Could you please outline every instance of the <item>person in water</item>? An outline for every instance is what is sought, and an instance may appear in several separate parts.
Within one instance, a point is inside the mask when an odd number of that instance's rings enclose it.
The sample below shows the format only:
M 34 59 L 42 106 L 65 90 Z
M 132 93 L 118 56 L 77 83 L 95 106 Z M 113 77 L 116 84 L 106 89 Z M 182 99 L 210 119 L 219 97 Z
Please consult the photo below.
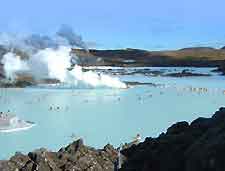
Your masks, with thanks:
M 125 143 L 122 148 L 122 149 L 126 149 L 132 146 L 133 145 L 138 145 L 141 141 L 142 139 L 140 134 L 137 134 L 134 138 L 133 136 L 133 141 L 132 141 L 129 143 Z
M 139 134 L 137 134 L 134 138 L 133 142 L 132 143 L 132 144 L 136 144 L 136 145 L 140 143 L 142 138 L 141 139 L 141 135 Z

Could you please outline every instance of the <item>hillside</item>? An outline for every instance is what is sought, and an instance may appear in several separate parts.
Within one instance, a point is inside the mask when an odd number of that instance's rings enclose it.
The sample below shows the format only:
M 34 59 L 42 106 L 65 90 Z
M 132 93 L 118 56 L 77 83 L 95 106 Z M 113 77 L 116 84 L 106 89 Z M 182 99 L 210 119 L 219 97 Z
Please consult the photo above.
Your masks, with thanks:
M 149 51 L 137 49 L 131 49 L 109 50 L 100 50 L 90 49 L 89 53 L 82 50 L 76 49 L 71 50 L 82 58 L 86 58 L 86 57 L 98 59 L 101 58 L 100 62 L 96 62 L 96 65 L 100 65 L 133 66 L 186 66 L 207 67 L 211 67 L 220 66 L 221 63 L 225 61 L 225 50 L 221 49 L 216 49 L 208 47 L 197 47 L 193 48 L 186 48 L 178 50 L 168 51 Z M 92 65 L 88 63 L 84 64 Z

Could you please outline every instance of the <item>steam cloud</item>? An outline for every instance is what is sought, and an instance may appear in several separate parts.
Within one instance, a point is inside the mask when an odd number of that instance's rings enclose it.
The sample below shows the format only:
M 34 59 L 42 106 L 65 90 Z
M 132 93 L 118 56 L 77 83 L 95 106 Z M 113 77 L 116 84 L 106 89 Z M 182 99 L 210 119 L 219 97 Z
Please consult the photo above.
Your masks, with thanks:
M 82 37 L 78 35 L 74 32 L 72 28 L 66 25 L 62 25 L 58 32 L 57 31 L 57 35 L 62 37 L 66 39 L 71 46 L 76 46 L 84 49 L 88 51 L 88 48 L 86 44 L 82 39 Z
M 2 59 L 2 63 L 5 65 L 3 67 L 7 78 L 12 79 L 10 80 L 14 80 L 16 78 L 16 74 L 15 73 L 20 71 L 20 72 L 28 70 L 29 68 L 26 62 L 22 61 L 19 56 L 18 56 L 13 53 L 9 52 L 10 53 L 5 54 Z
M 82 48 L 88 51 L 88 47 L 86 43 L 83 40 L 81 36 L 76 34 L 73 30 L 72 27 L 66 25 L 62 25 L 52 38 L 51 37 L 46 35 L 34 34 L 28 35 L 24 35 L 5 33 L 0 33 L 0 45 L 1 45 L 9 49 L 19 49 L 27 52 L 28 53 L 33 53 L 38 51 L 39 50 L 49 48 L 57 48 L 60 46 L 66 46 L 77 47 Z
M 104 86 L 118 88 L 127 88 L 126 84 L 122 82 L 117 78 L 112 77 L 102 74 L 98 74 L 92 71 L 84 72 L 81 66 L 79 66 L 76 60 L 79 57 L 75 56 L 71 57 L 71 47 L 78 47 L 88 49 L 85 43 L 82 39 L 81 36 L 77 36 L 71 28 L 67 26 L 62 26 L 53 38 L 48 36 L 36 35 L 35 34 L 24 37 L 15 36 L 11 35 L 0 34 L 0 45 L 5 47 L 11 51 L 7 53 L 2 57 L 1 61 L 4 67 L 5 74 L 8 79 L 14 80 L 19 72 L 24 72 L 30 74 L 34 79 L 39 80 L 49 78 L 56 79 L 63 83 L 74 85 L 76 85 L 81 82 L 93 87 L 100 86 Z M 15 53 L 15 49 L 21 51 L 29 56 L 28 60 L 27 58 L 23 59 L 19 54 Z M 72 63 L 75 67 L 71 70 L 68 70 L 71 66 Z

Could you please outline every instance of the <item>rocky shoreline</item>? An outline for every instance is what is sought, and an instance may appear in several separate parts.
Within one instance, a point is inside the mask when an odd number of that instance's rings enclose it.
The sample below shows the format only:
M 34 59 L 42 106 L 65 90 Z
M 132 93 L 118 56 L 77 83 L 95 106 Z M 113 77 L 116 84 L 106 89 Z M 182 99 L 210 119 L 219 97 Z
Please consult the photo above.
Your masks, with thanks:
M 144 142 L 143 142 L 125 149 L 120 152 L 124 159 L 122 166 L 119 170 L 122 171 L 189 171 L 225 171 L 225 108 L 221 108 L 210 118 L 203 118 L 201 117 L 189 123 L 184 121 L 175 124 L 168 128 L 166 133 L 162 133 L 156 138 L 147 137 Z M 112 146 L 108 144 L 102 149 L 96 149 L 84 145 L 83 141 L 81 139 L 74 142 L 66 147 L 62 148 L 57 152 L 51 152 L 43 148 L 29 153 L 26 155 L 19 153 L 17 153 L 7 161 L 0 161 L 0 171 L 37 171 L 35 170 L 45 171 L 111 171 L 115 170 L 115 164 L 118 158 L 118 151 Z
M 106 70 L 100 69 L 102 70 L 97 70 L 98 73 L 99 71 L 103 73 L 115 75 L 129 75 L 140 74 L 145 76 L 154 77 L 160 76 L 165 77 L 179 77 L 177 78 L 184 77 L 207 77 L 212 76 L 211 74 L 207 73 L 196 73 L 192 71 L 187 69 L 183 69 L 182 71 L 174 71 L 170 73 L 166 73 L 166 72 L 159 70 L 160 71 L 156 71 L 148 69 L 136 69 L 133 72 L 119 71 L 115 69 L 114 71 L 111 69 L 104 69 Z M 60 81 L 55 79 L 36 80 L 29 78 L 28 79 L 24 77 L 23 78 L 17 77 L 19 78 L 13 81 L 8 81 L 4 79 L 0 80 L 0 88 L 25 88 L 27 87 L 36 86 L 40 84 L 55 84 L 60 83 Z M 158 86 L 152 83 L 128 82 L 124 82 L 128 85 L 147 85 Z M 225 73 L 225 69 L 223 72 L 221 67 L 218 69 L 211 71 L 214 72 L 218 72 L 223 74 L 224 75 Z M 86 69 L 86 71 L 92 71 L 90 68 L 90 70 Z
M 222 62 L 216 71 L 219 72 L 223 73 L 221 74 L 224 75 L 225 75 L 225 62 Z
M 121 170 L 126 171 L 168 171 L 221 171 L 225 170 L 225 108 L 221 108 L 210 118 L 199 118 L 190 123 L 186 122 L 179 122 L 175 124 L 168 128 L 166 133 L 162 133 L 156 138 L 147 138 L 144 142 L 123 151 L 122 152 L 123 155 L 126 156 L 127 160 L 124 164 Z
M 117 152 L 111 145 L 107 145 L 102 149 L 95 149 L 91 147 L 85 146 L 81 139 L 74 142 L 66 147 L 62 148 L 57 152 L 50 152 L 43 148 L 29 153 L 26 155 L 19 153 L 17 153 L 7 161 L 0 161 L 0 170 L 3 171 L 85 171 L 83 170 L 90 171 L 110 171 L 114 170 L 114 163 L 117 157 Z

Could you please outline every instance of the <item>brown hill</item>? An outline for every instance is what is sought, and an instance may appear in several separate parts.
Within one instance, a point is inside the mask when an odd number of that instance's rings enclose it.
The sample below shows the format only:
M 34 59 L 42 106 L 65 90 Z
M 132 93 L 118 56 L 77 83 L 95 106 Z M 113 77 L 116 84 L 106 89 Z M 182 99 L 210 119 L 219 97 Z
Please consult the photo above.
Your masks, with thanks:
M 88 53 L 82 50 L 74 49 L 72 51 L 82 58 L 96 59 L 100 59 L 101 63 L 96 61 L 95 65 L 126 66 L 186 66 L 207 67 L 211 67 L 220 66 L 221 62 L 225 61 L 225 50 L 220 49 L 216 49 L 208 47 L 196 47 L 194 48 L 186 48 L 178 50 L 158 51 L 151 51 L 136 49 L 130 49 L 108 50 L 101 50 L 91 49 Z M 84 65 L 90 65 L 88 62 Z

